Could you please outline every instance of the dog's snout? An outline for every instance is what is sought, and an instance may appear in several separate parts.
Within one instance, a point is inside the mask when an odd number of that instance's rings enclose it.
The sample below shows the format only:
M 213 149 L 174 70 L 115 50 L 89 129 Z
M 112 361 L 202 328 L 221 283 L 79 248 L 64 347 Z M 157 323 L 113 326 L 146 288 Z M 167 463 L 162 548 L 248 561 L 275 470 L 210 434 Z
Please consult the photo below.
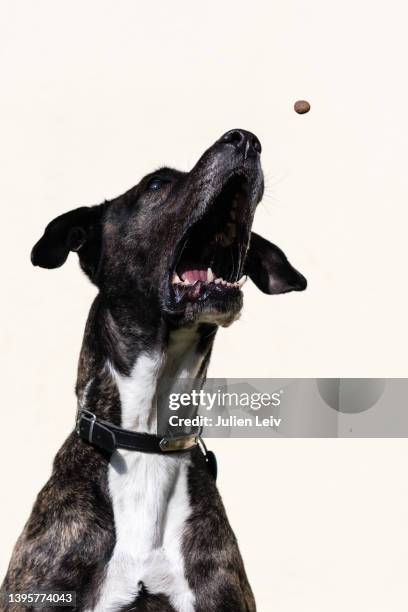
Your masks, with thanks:
M 244 152 L 245 156 L 249 153 L 254 154 L 260 154 L 262 150 L 261 144 L 258 138 L 252 133 L 248 131 L 240 129 L 234 129 L 227 132 L 220 138 L 219 142 L 228 144 L 234 146 L 236 149 Z

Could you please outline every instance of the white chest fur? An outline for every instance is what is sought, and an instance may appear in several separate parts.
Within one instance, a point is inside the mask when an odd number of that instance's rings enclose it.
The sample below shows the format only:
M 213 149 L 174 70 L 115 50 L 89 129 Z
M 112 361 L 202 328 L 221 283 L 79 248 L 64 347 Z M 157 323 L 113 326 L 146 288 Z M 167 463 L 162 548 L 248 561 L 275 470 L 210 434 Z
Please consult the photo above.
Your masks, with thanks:
M 177 612 L 194 612 L 194 597 L 185 577 L 182 543 L 183 529 L 191 511 L 188 494 L 187 479 L 190 456 L 159 455 L 120 450 L 113 455 L 109 467 L 108 480 L 114 515 L 116 542 L 94 612 L 113 612 L 136 599 L 142 583 L 149 593 L 166 595 Z M 160 353 L 144 354 L 139 356 L 129 376 L 125 377 L 110 368 L 116 382 L 121 400 L 122 424 L 123 428 L 156 433 L 156 409 L 155 400 L 158 378 L 163 371 L 174 379 L 184 376 L 195 375 L 202 358 L 196 351 L 197 337 L 195 333 L 179 334 L 172 338 L 167 354 Z
M 178 457 L 152 455 L 118 450 L 112 458 L 109 470 L 109 485 L 115 520 L 116 542 L 95 612 L 112 612 L 135 599 L 142 583 L 151 594 L 165 594 L 177 612 L 194 612 L 194 597 L 185 578 L 182 545 L 183 528 L 190 513 L 187 485 L 188 456 Z

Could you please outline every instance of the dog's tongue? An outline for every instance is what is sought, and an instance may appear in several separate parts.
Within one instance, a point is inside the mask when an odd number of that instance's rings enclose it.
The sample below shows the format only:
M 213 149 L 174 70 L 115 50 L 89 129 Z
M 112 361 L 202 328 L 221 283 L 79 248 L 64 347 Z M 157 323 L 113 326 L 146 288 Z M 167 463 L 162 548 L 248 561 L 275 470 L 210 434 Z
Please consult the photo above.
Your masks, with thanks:
M 186 281 L 191 284 L 195 283 L 197 281 L 207 281 L 207 270 L 189 269 L 184 271 L 183 271 L 181 276 L 184 281 Z

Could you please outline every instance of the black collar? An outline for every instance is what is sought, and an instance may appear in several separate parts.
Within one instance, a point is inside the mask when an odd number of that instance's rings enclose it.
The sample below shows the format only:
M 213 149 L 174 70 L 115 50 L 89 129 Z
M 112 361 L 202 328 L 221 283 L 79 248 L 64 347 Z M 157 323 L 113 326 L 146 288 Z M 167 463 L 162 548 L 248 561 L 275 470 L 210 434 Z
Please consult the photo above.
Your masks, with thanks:
M 87 442 L 100 448 L 111 454 L 119 448 L 149 453 L 187 452 L 199 446 L 208 470 L 216 481 L 217 475 L 217 461 L 213 451 L 208 451 L 199 433 L 176 437 L 163 437 L 145 433 L 138 433 L 118 427 L 107 421 L 97 419 L 96 415 L 89 411 L 82 409 L 78 414 L 76 433 Z
M 184 452 L 195 448 L 199 443 L 200 437 L 198 432 L 193 434 L 176 437 L 165 437 L 152 434 L 142 433 L 138 433 L 118 427 L 110 422 L 98 419 L 92 412 L 83 409 L 79 411 L 76 429 L 77 434 L 83 439 L 92 444 L 101 448 L 112 454 L 117 449 L 125 449 L 148 453 Z

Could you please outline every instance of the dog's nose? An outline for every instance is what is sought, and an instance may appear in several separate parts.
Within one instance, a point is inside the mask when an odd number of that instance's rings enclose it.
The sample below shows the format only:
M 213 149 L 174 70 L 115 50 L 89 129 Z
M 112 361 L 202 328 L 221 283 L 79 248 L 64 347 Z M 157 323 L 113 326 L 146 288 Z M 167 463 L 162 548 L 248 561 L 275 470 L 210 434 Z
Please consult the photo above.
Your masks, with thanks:
M 243 150 L 245 154 L 251 153 L 252 154 L 260 154 L 262 150 L 261 144 L 258 138 L 252 133 L 248 131 L 240 129 L 234 129 L 227 132 L 220 138 L 219 142 L 229 144 L 234 146 L 238 150 Z

